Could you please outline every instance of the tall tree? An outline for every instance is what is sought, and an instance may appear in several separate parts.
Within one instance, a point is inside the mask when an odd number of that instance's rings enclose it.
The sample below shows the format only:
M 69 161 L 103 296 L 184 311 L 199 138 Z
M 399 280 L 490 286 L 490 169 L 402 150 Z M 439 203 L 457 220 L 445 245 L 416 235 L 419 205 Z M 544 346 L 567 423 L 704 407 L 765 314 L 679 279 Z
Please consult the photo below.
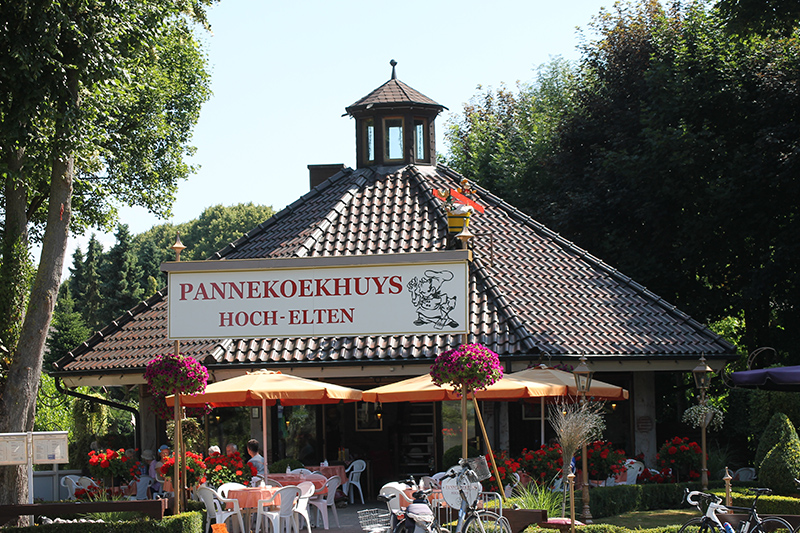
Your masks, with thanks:
M 522 209 L 537 214 L 548 205 L 554 177 L 548 168 L 547 161 L 555 146 L 558 128 L 566 114 L 572 110 L 575 78 L 574 66 L 562 58 L 555 58 L 550 63 L 539 68 L 534 83 L 518 84 L 516 92 L 503 87 L 497 90 L 487 89 L 464 105 L 463 114 L 450 120 L 446 134 L 450 149 L 445 162 L 457 171 Z
M 82 317 L 75 309 L 75 303 L 72 297 L 69 283 L 63 283 L 60 289 L 54 313 L 49 336 L 47 342 L 47 353 L 44 360 L 44 366 L 46 370 L 51 370 L 52 364 L 65 356 L 89 337 L 92 332 L 85 324 Z
M 60 282 L 68 234 L 93 225 L 107 226 L 115 216 L 115 202 L 142 205 L 160 214 L 168 213 L 178 180 L 185 178 L 191 169 L 183 161 L 200 105 L 208 96 L 206 68 L 186 13 L 203 19 L 202 0 L 122 3 L 105 0 L 24 1 L 0 3 L 0 136 L 0 174 L 5 182 L 2 191 L 3 235 L 0 286 L 10 290 L 0 294 L 0 332 L 10 331 L 20 322 L 19 339 L 8 347 L 12 354 L 7 372 L 0 375 L 0 433 L 31 430 L 46 338 Z M 0 468 L 0 504 L 27 501 L 27 488 L 21 467 Z M 28 293 L 19 273 L 28 259 L 30 238 L 41 240 L 41 254 L 25 312 L 13 312 Z
M 769 344 L 790 353 L 796 351 L 798 270 L 791 256 L 797 252 L 800 209 L 792 199 L 799 195 L 797 173 L 800 97 L 795 89 L 800 79 L 800 47 L 796 38 L 767 37 L 742 40 L 725 33 L 718 13 L 701 2 L 664 9 L 658 1 L 650 0 L 635 4 L 622 4 L 594 19 L 597 40 L 586 43 L 578 100 L 581 108 L 564 125 L 554 168 L 559 174 L 556 206 L 553 216 L 557 227 L 605 259 L 700 319 L 706 321 L 743 314 L 746 326 L 744 341 L 747 351 Z
M 141 299 L 143 291 L 140 285 L 141 271 L 132 248 L 132 238 L 126 224 L 120 224 L 115 235 L 117 243 L 109 250 L 101 267 L 101 273 L 103 281 L 102 290 L 103 297 L 100 316 L 101 324 L 107 324 L 122 313 L 136 305 Z
M 101 273 L 104 269 L 104 260 L 103 247 L 94 233 L 90 239 L 83 268 L 84 285 L 79 289 L 78 298 L 81 303 L 80 308 L 81 317 L 86 325 L 93 331 L 101 329 L 104 323 L 103 318 L 104 298 L 101 280 Z

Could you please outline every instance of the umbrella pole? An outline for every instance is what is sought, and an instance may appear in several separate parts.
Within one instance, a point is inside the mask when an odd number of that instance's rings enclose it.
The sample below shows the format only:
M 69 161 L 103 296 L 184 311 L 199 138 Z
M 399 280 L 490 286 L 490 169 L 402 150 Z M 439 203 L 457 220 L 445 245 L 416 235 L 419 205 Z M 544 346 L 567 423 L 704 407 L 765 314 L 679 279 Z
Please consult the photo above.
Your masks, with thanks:
M 462 425 L 462 455 L 464 459 L 468 459 L 468 442 L 467 409 L 467 402 L 466 393 L 462 387 L 461 403 Z
M 488 450 L 494 475 L 498 485 L 502 501 L 506 504 L 506 499 L 504 487 L 502 485 L 492 448 L 486 432 L 485 426 L 479 408 L 476 398 L 473 393 L 472 401 L 473 400 L 475 411 L 483 436 L 485 442 Z
M 322 441 L 323 445 L 323 452 L 322 450 L 323 457 L 323 461 L 327 463 L 327 443 L 326 420 L 326 407 L 324 404 L 321 409 L 322 415 L 322 423 L 323 437 Z
M 268 470 L 267 468 L 268 464 L 267 458 L 268 456 L 267 435 L 266 402 L 266 398 L 262 398 L 262 439 L 264 455 L 263 457 L 264 467 L 264 477 L 266 482 Z
M 540 412 L 540 444 L 542 447 L 545 443 L 545 397 L 543 396 L 541 397 Z

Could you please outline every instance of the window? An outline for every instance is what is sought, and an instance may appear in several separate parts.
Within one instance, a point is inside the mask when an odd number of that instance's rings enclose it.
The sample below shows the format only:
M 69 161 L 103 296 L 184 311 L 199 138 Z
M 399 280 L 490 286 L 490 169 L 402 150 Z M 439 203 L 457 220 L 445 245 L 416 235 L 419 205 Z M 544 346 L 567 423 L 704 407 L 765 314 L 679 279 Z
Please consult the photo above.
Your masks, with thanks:
M 366 161 L 371 162 L 375 161 L 375 145 L 374 122 L 372 119 L 369 119 L 364 122 L 364 131 L 365 151 Z
M 415 160 L 422 161 L 426 160 L 426 148 L 427 146 L 425 133 L 427 122 L 424 118 L 416 118 L 414 122 L 414 134 Z
M 403 160 L 403 122 L 402 118 L 386 118 L 384 122 L 385 150 L 385 159 L 390 160 Z

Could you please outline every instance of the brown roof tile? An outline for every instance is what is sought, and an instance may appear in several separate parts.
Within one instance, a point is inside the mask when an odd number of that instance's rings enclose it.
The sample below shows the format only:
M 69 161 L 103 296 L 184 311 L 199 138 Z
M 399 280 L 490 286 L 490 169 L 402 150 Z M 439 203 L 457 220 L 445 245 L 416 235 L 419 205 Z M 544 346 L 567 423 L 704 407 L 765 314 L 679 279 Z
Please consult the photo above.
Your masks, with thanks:
M 469 229 L 482 236 L 474 241 L 474 260 L 470 265 L 470 319 L 473 341 L 483 343 L 503 356 L 566 355 L 673 357 L 730 356 L 736 352 L 732 345 L 650 291 L 488 192 L 477 187 L 477 201 L 486 207 L 485 213 L 474 216 Z M 216 254 L 214 258 L 239 259 L 424 252 L 442 249 L 448 227 L 441 206 L 431 190 L 456 187 L 463 177 L 445 167 L 408 167 L 382 173 L 372 169 L 345 169 Z M 200 360 L 221 365 L 290 362 L 325 362 L 372 360 L 427 360 L 459 343 L 458 335 L 424 335 L 199 341 L 181 343 L 182 351 Z M 117 371 L 140 371 L 153 356 L 172 351 L 172 343 L 166 339 L 166 302 L 160 292 L 74 350 L 58 364 L 65 373 Z

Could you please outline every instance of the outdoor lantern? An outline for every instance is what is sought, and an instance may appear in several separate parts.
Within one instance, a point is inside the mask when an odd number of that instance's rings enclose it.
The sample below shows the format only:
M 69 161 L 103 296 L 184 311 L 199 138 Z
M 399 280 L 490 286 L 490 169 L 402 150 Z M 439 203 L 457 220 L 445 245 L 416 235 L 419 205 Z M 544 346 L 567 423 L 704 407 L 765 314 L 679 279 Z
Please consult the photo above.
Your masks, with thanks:
M 704 356 L 701 356 L 699 363 L 692 371 L 695 381 L 696 388 L 702 391 L 709 389 L 711 377 L 714 370 L 707 365 Z
M 377 403 L 377 404 L 374 411 L 375 417 L 379 420 L 381 420 L 382 416 L 382 408 L 380 403 Z
M 573 371 L 577 389 L 579 394 L 585 394 L 589 391 L 591 383 L 593 371 L 592 372 L 586 363 L 587 359 L 583 355 L 579 358 L 580 363 Z

